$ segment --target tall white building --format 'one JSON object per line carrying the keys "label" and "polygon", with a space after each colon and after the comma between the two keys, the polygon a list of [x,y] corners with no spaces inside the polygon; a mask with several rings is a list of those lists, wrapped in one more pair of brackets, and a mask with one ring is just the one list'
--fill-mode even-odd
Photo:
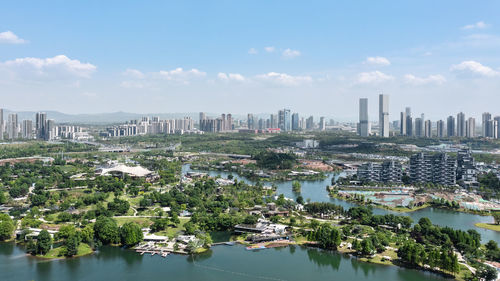
{"label": "tall white building", "polygon": [[33,137],[32,133],[33,131],[33,124],[32,120],[23,120],[22,125],[22,138],[27,139],[32,139]]}
{"label": "tall white building", "polygon": [[370,132],[370,126],[368,116],[368,99],[366,98],[360,98],[359,103],[359,116],[358,133],[360,136],[365,137],[369,136]]}
{"label": "tall white building", "polygon": [[389,137],[389,97],[388,95],[380,94],[379,97],[379,133],[381,137]]}
{"label": "tall white building", "polygon": [[18,118],[17,114],[9,114],[8,117],[7,127],[8,129],[8,135],[9,139],[17,139],[18,137]]}
{"label": "tall white building", "polygon": [[465,124],[466,130],[466,137],[469,138],[474,138],[475,136],[475,118],[470,117],[467,121],[466,119],[466,126]]}

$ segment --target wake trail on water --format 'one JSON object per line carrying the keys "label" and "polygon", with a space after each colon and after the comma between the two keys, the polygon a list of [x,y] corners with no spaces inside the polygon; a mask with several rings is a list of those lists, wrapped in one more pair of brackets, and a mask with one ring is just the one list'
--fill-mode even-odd
{"label": "wake trail on water", "polygon": [[203,268],[209,270],[217,271],[231,274],[236,275],[247,277],[260,279],[267,280],[282,281],[286,281],[286,279],[283,279],[265,276],[254,275],[246,273],[240,272],[231,271],[216,267],[200,265],[195,262],[192,263],[197,267]]}

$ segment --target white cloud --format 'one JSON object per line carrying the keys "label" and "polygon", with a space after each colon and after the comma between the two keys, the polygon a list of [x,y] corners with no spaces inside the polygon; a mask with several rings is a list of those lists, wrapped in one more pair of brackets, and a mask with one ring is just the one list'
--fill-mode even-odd
{"label": "white cloud", "polygon": [[248,50],[248,54],[254,55],[259,53],[258,52],[255,48],[251,48]]}
{"label": "white cloud", "polygon": [[412,84],[415,85],[436,84],[442,84],[446,82],[446,80],[444,76],[440,75],[430,75],[427,77],[418,77],[414,75],[410,74],[406,74],[404,77],[406,83]]}
{"label": "white cloud", "polygon": [[294,76],[284,73],[268,72],[270,73],[258,75],[256,77],[258,80],[275,83],[276,84],[288,86],[296,86],[298,85],[312,82],[314,80],[309,76]]}
{"label": "white cloud", "polygon": [[271,53],[275,51],[275,47],[273,46],[267,46],[269,47],[265,47],[264,50],[269,53]]}
{"label": "white cloud", "polygon": [[379,83],[389,81],[394,79],[394,77],[392,76],[379,71],[373,71],[371,72],[365,72],[359,73],[357,78],[357,82],[363,84],[367,84],[374,83],[372,84]]}
{"label": "white cloud", "polygon": [[10,44],[20,44],[27,43],[27,41],[18,37],[17,35],[10,31],[6,31],[4,32],[0,32],[0,45],[1,43]]}
{"label": "white cloud", "polygon": [[492,77],[499,76],[500,72],[496,71],[491,68],[487,66],[485,66],[478,62],[474,61],[464,61],[459,64],[451,66],[450,70],[462,75],[470,75],[475,76]]}
{"label": "white cloud", "polygon": [[241,82],[245,81],[245,77],[243,75],[235,73],[227,73],[229,74],[223,73],[218,73],[217,77],[221,80],[226,81],[237,81]]}
{"label": "white cloud", "polygon": [[182,68],[176,68],[176,69],[169,71],[160,71],[158,72],[158,76],[163,79],[170,81],[174,81],[183,83],[188,84],[190,80],[197,79],[201,78],[206,76],[206,73],[194,68],[190,70],[185,70]]}
{"label": "white cloud", "polygon": [[384,66],[390,65],[391,64],[389,60],[388,59],[384,57],[377,56],[375,57],[367,57],[365,63],[368,64]]}
{"label": "white cloud", "polygon": [[297,57],[301,55],[301,52],[297,50],[293,50],[288,48],[289,49],[285,49],[282,53],[282,56],[286,58],[293,58]]}
{"label": "white cloud", "polygon": [[130,69],[130,68],[128,69],[122,73],[125,77],[126,76],[138,79],[142,79],[146,76],[141,71],[134,69]]}
{"label": "white cloud", "polygon": [[484,29],[490,26],[491,25],[484,23],[486,22],[480,21],[479,22],[472,24],[467,25],[461,28],[465,30],[480,29]]}
{"label": "white cloud", "polygon": [[78,60],[71,59],[64,55],[60,55],[50,58],[31,58],[33,57],[20,58],[0,63],[0,68],[6,69],[8,71],[13,75],[23,78],[29,78],[33,77],[40,78],[48,78],[59,79],[67,77],[78,77],[89,78],[91,75],[97,68],[96,66],[89,63],[83,63]]}

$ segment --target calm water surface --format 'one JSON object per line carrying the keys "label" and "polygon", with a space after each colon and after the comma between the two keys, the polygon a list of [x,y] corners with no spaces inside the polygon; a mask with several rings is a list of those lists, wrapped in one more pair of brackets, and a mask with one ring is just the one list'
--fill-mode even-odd
{"label": "calm water surface", "polygon": [[386,281],[391,280],[445,280],[438,275],[394,266],[385,266],[359,262],[353,258],[335,253],[295,246],[287,248],[247,251],[241,246],[215,246],[207,253],[194,257],[175,255],[171,255],[165,258],[158,256],[142,256],[132,251],[114,247],[103,247],[95,254],[75,259],[47,261],[31,257],[25,255],[22,248],[11,243],[1,243],[0,248],[0,280],[35,280],[46,281],[87,280],[91,281],[100,280],[167,280],[186,281],[191,280],[236,281],[259,280],[347,280],[351,281],[356,280]]}

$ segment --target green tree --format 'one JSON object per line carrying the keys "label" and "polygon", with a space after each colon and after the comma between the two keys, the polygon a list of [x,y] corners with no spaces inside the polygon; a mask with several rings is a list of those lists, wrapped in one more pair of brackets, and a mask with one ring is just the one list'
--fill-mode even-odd
{"label": "green tree", "polygon": [[293,181],[292,184],[292,191],[296,193],[300,193],[301,191],[301,185],[299,181]]}
{"label": "green tree", "polygon": [[80,236],[76,233],[71,233],[65,240],[64,245],[66,250],[64,255],[70,257],[78,254],[78,248],[80,244],[81,240]]}
{"label": "green tree", "polygon": [[375,253],[375,248],[372,243],[371,239],[367,239],[369,238],[362,240],[360,244],[361,248],[361,254],[365,255],[369,255],[373,254],[374,251]]}
{"label": "green tree", "polygon": [[46,230],[42,230],[39,234],[37,238],[36,249],[37,254],[45,255],[50,249],[52,245],[52,239],[48,231]]}
{"label": "green tree", "polygon": [[80,235],[83,243],[90,243],[93,241],[94,237],[94,230],[92,225],[90,224],[88,225],[87,225],[81,230],[81,234]]}
{"label": "green tree", "polygon": [[131,222],[126,222],[120,229],[120,233],[121,243],[126,246],[130,247],[135,245],[142,241],[143,239],[143,234],[141,230],[141,228],[137,223]]}
{"label": "green tree", "polygon": [[9,239],[12,237],[14,229],[15,229],[14,224],[11,218],[6,214],[0,213],[0,241],[4,241]]}
{"label": "green tree", "polygon": [[117,243],[120,241],[119,230],[117,224],[115,220],[111,218],[103,216],[98,217],[94,226],[94,232],[96,239],[104,244],[108,244]]}

